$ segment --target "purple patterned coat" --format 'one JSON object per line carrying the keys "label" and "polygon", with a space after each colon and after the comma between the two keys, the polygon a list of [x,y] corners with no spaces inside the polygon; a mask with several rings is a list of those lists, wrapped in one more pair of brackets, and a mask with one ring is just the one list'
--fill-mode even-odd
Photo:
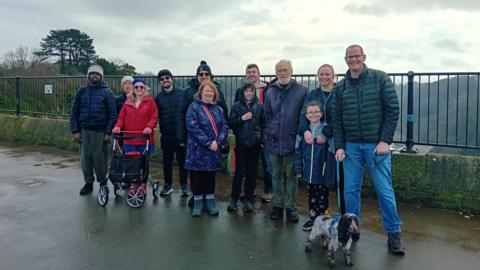
{"label": "purple patterned coat", "polygon": [[[221,168],[221,155],[220,148],[227,143],[228,129],[227,121],[224,116],[223,110],[218,104],[208,104],[196,99],[190,104],[190,105],[187,111],[186,118],[186,124],[188,132],[187,146],[187,150],[185,166],[186,170],[207,171],[215,171]],[[205,105],[215,120],[218,130],[218,135],[216,135],[209,119],[202,106]],[[211,144],[215,139],[219,146],[216,152],[211,151],[209,148]]]}

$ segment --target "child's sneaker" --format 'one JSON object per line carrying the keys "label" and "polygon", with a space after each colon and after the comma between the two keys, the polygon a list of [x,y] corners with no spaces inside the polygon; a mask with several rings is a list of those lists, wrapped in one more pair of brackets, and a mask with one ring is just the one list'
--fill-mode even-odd
{"label": "child's sneaker", "polygon": [[171,186],[172,185],[166,184],[165,184],[160,194],[161,196],[165,196],[173,192],[173,190]]}
{"label": "child's sneaker", "polygon": [[310,220],[308,220],[308,221],[304,223],[303,227],[303,231],[311,231],[311,230],[313,227],[314,223]]}

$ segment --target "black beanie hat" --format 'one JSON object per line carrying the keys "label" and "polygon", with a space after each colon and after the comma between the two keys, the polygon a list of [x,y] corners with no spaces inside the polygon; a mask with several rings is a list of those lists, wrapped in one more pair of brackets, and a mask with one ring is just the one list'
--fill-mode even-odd
{"label": "black beanie hat", "polygon": [[211,78],[212,76],[213,78],[213,75],[209,66],[208,66],[206,61],[204,60],[203,59],[200,63],[200,64],[197,69],[196,76],[198,76],[198,75],[201,71],[205,71],[209,73]]}
{"label": "black beanie hat", "polygon": [[173,76],[171,72],[167,69],[163,69],[159,71],[157,77],[159,79],[163,76],[170,76],[168,77],[173,78]]}

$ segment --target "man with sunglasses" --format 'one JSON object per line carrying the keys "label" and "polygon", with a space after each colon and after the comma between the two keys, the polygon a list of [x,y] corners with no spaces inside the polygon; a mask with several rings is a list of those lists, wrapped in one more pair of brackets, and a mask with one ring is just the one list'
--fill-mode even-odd
{"label": "man with sunglasses", "polygon": [[[163,69],[159,71],[157,76],[160,90],[155,99],[157,105],[159,118],[159,124],[161,136],[161,147],[163,155],[164,186],[160,194],[162,196],[168,195],[173,191],[172,186],[172,180],[173,160],[175,155],[178,164],[181,189],[181,196],[188,196],[187,181],[187,172],[184,167],[185,159],[185,147],[181,147],[177,141],[176,130],[177,111],[180,99],[185,94],[183,90],[178,88],[174,85],[172,73],[167,69]],[[158,185],[154,188],[158,189],[159,182],[154,183],[154,185]]]}
{"label": "man with sunglasses", "polygon": [[384,229],[388,236],[387,244],[389,251],[396,255],[402,256],[406,253],[400,239],[401,223],[397,210],[396,201],[392,183],[391,164],[391,157],[389,146],[392,142],[399,115],[399,105],[396,90],[390,78],[385,72],[369,68],[364,64],[366,57],[361,46],[355,44],[347,47],[344,59],[348,67],[345,78],[338,82],[334,89],[333,109],[334,143],[336,151],[335,158],[344,163],[344,175],[347,180],[344,184],[344,196],[346,212],[360,215],[361,195],[364,167],[368,168],[371,176],[372,182],[376,190],[384,225]]}
{"label": "man with sunglasses", "polygon": [[191,79],[188,83],[189,87],[185,91],[180,101],[178,108],[176,125],[177,131],[177,137],[179,144],[183,147],[185,147],[187,139],[186,118],[186,113],[190,104],[193,102],[195,95],[198,91],[201,81],[206,80],[211,80],[216,86],[219,92],[220,96],[217,103],[224,111],[225,119],[228,119],[228,108],[226,104],[224,95],[220,87],[221,87],[219,83],[213,80],[213,75],[209,66],[206,61],[202,60],[199,65],[196,72],[196,77]]}
{"label": "man with sunglasses", "polygon": [[97,180],[101,186],[106,185],[108,144],[111,139],[111,132],[117,117],[117,112],[115,99],[112,91],[103,79],[103,68],[98,65],[92,65],[88,68],[87,75],[87,85],[81,88],[77,91],[72,104],[70,125],[74,140],[80,143],[81,157],[81,166],[84,177],[85,184],[80,191],[80,195],[86,195],[92,193],[93,189],[93,183],[95,179],[94,172]]}

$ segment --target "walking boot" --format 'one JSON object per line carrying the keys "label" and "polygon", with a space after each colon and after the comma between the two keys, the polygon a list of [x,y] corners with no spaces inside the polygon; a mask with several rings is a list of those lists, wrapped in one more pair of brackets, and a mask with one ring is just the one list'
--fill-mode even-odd
{"label": "walking boot", "polygon": [[400,232],[396,233],[389,233],[388,236],[388,242],[387,240],[388,250],[393,254],[399,256],[404,256],[405,254],[405,248],[403,247],[401,243],[401,239]]}
{"label": "walking boot", "polygon": [[204,208],[203,202],[203,198],[201,197],[199,198],[194,198],[194,203],[192,211],[192,217],[200,217],[202,216],[203,206]]}
{"label": "walking boot", "polygon": [[206,201],[207,210],[209,214],[213,216],[217,216],[219,213],[219,211],[216,205],[215,199],[213,198],[207,198]]}
{"label": "walking boot", "polygon": [[286,211],[286,216],[287,220],[293,223],[297,223],[299,220],[299,218],[298,213],[296,209],[289,209],[289,207]]}
{"label": "walking boot", "polygon": [[285,209],[278,207],[274,207],[271,212],[270,215],[270,219],[273,220],[278,220],[283,218],[283,210]]}
{"label": "walking boot", "polygon": [[93,183],[85,183],[83,187],[81,189],[79,193],[82,196],[89,194],[93,192]]}

